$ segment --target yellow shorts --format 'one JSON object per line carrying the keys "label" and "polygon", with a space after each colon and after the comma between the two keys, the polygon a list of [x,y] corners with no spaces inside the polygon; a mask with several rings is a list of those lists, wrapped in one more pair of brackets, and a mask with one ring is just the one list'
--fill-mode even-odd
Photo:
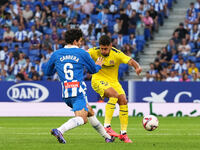
{"label": "yellow shorts", "polygon": [[109,88],[112,87],[119,95],[124,94],[125,94],[125,93],[120,83],[118,82],[109,82],[101,80],[94,80],[96,79],[92,80],[91,84],[93,89],[103,98],[104,98],[104,91]]}

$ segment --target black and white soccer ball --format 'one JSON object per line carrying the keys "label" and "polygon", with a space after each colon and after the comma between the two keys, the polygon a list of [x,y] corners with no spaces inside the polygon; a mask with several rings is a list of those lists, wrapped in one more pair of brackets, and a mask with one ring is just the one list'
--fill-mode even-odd
{"label": "black and white soccer ball", "polygon": [[152,115],[148,115],[144,116],[143,120],[142,124],[143,122],[143,127],[148,131],[152,131],[156,129],[158,127],[159,123],[159,122],[156,116]]}

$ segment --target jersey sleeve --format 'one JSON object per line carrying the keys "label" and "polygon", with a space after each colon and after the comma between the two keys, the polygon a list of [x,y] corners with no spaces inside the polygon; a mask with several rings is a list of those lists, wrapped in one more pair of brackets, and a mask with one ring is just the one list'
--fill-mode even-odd
{"label": "jersey sleeve", "polygon": [[126,55],[122,52],[118,53],[118,59],[121,65],[122,63],[127,64],[131,59],[132,58]]}
{"label": "jersey sleeve", "polygon": [[84,59],[84,64],[89,72],[89,73],[93,74],[98,72],[101,68],[101,66],[95,64],[94,60],[93,60],[88,52],[84,52],[83,61]]}
{"label": "jersey sleeve", "polygon": [[44,75],[50,76],[55,74],[56,70],[55,65],[55,54],[54,52],[47,63],[43,64],[42,68]]}

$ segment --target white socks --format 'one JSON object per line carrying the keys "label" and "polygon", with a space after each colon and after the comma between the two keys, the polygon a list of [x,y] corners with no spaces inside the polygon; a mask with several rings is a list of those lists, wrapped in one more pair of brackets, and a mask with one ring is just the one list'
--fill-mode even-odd
{"label": "white socks", "polygon": [[67,131],[76,127],[84,124],[84,121],[82,117],[76,117],[69,119],[69,120],[58,128],[57,128],[62,134]]}
{"label": "white socks", "polygon": [[106,128],[110,126],[110,124],[105,124],[104,122],[104,127]]}
{"label": "white socks", "polygon": [[[75,117],[71,119],[70,119],[65,123],[58,128],[57,128],[63,135],[64,133],[65,132],[72,129],[76,127],[84,124],[84,121],[82,117]],[[106,132],[103,126],[96,117],[97,116],[91,116],[93,117],[88,117],[88,119],[90,123],[93,127],[102,137],[106,138],[111,139],[111,136],[108,134]]]}
{"label": "white socks", "polygon": [[126,131],[121,130],[120,133],[121,134],[126,134],[128,132]]}
{"label": "white socks", "polygon": [[93,127],[99,134],[105,138],[111,139],[111,136],[108,134],[106,132],[103,126],[96,117],[97,116],[90,116],[92,117],[88,117],[88,119],[90,123]]}

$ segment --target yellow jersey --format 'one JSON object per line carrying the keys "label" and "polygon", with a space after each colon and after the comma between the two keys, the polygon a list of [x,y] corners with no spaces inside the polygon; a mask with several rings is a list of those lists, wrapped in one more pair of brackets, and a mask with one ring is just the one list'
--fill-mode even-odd
{"label": "yellow jersey", "polygon": [[109,56],[105,57],[100,53],[100,47],[95,47],[90,49],[89,48],[89,53],[93,60],[95,61],[99,58],[97,57],[103,57],[104,59],[104,64],[102,65],[102,69],[97,73],[92,75],[92,80],[102,80],[110,82],[118,82],[118,73],[119,65],[123,63],[126,64],[128,63],[131,58],[131,57],[128,56],[124,54],[124,53],[117,49],[113,47],[111,48]]}
{"label": "yellow jersey", "polygon": [[190,67],[188,70],[188,72],[191,76],[192,73],[198,73],[199,72],[197,67],[193,68]]}

